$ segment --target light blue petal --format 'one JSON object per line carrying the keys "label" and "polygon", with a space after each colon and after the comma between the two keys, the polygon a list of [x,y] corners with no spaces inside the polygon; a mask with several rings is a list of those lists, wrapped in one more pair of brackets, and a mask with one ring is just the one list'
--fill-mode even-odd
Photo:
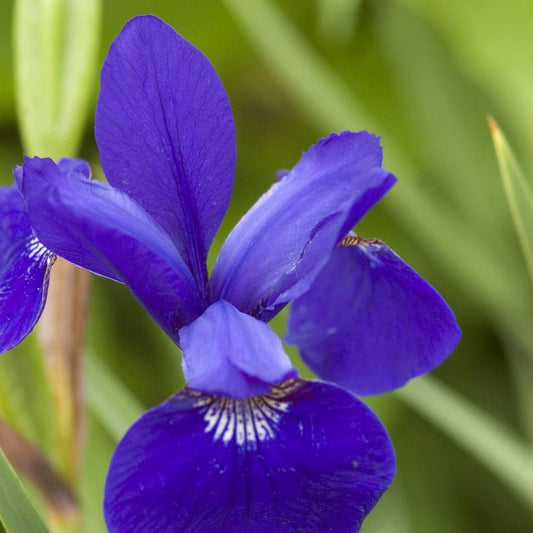
{"label": "light blue petal", "polygon": [[313,278],[325,264],[329,255],[339,241],[349,230],[394,184],[396,178],[381,167],[381,150],[378,138],[365,132],[333,134],[312,146],[290,173],[263,195],[231,232],[223,246],[212,274],[213,299],[226,299],[242,311],[267,321],[289,301],[307,290]]}
{"label": "light blue petal", "polygon": [[223,394],[236,399],[266,392],[270,387],[296,375],[277,335],[268,325],[250,316],[240,312],[231,303],[219,301],[212,305],[194,322],[180,331],[180,344],[183,350],[183,360],[184,374],[189,386],[207,393]]}

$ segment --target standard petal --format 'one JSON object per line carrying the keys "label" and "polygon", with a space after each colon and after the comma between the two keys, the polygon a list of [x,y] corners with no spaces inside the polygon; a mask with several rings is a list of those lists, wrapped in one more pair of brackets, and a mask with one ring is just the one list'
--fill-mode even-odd
{"label": "standard petal", "polygon": [[184,374],[189,386],[206,393],[223,394],[236,399],[267,392],[270,385],[276,385],[296,374],[278,336],[267,324],[238,311],[231,303],[219,301],[209,307],[202,316],[180,331],[180,345],[183,351],[183,362]]}
{"label": "standard petal", "polygon": [[30,332],[37,322],[45,305],[50,268],[54,260],[54,255],[39,242],[32,231],[24,201],[16,185],[9,187],[0,187],[0,348],[0,352],[11,349],[23,340]]}
{"label": "standard petal", "polygon": [[154,16],[135,17],[123,29],[111,47],[102,69],[100,94],[97,107],[95,132],[104,171],[110,183],[130,195],[152,216],[171,237],[200,286],[206,283],[205,261],[208,249],[226,211],[231,195],[235,162],[235,132],[230,106],[224,89],[215,71],[204,55],[182,38],[169,26]]}
{"label": "standard petal", "polygon": [[312,146],[290,173],[263,195],[231,232],[223,246],[212,275],[212,290],[214,299],[226,299],[242,311],[268,321],[289,301],[308,289],[313,278],[324,265],[330,252],[351,227],[382,197],[395,182],[395,177],[380,167],[381,151],[378,138],[365,132],[333,134]]}
{"label": "standard petal", "polygon": [[75,264],[98,274],[126,284],[153,317],[173,339],[177,341],[177,330],[200,315],[205,307],[190,273],[166,233],[130,197],[106,184],[88,180],[84,175],[71,170],[67,175],[63,175],[51,159],[32,158],[24,160],[22,192],[28,206],[31,224],[40,240],[46,247]]}
{"label": "standard petal", "polygon": [[151,532],[216,533],[355,533],[365,517],[391,482],[395,468],[394,453],[389,439],[381,423],[365,405],[342,389],[324,383],[290,380],[267,395],[238,400],[200,394],[187,389],[147,413],[137,421],[119,444],[112,459],[105,490],[104,511],[110,533],[146,533]]}
{"label": "standard petal", "polygon": [[290,315],[287,342],[298,345],[304,360],[313,371],[323,379],[337,383],[357,394],[377,394],[400,387],[410,379],[430,371],[444,360],[455,348],[461,333],[452,311],[439,294],[428,283],[381,241],[354,238],[352,242],[357,244],[336,248],[328,263],[316,279],[308,292],[293,302]]}

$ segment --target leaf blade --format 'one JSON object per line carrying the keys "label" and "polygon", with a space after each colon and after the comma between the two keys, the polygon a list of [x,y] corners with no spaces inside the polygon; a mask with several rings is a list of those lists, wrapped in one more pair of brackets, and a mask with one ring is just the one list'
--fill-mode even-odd
{"label": "leaf blade", "polygon": [[4,526],[7,533],[49,533],[49,530],[40,516],[30,501],[19,479],[1,449],[0,451],[0,520]]}
{"label": "leaf blade", "polygon": [[533,192],[507,140],[495,119],[489,116],[488,120],[500,171],[503,186],[510,209],[513,222],[520,244],[532,283],[533,283]]}

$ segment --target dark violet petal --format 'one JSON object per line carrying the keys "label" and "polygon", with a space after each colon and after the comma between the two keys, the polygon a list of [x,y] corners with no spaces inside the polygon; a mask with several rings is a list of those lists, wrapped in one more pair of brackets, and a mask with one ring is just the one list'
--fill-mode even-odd
{"label": "dark violet petal", "polygon": [[48,284],[49,272],[55,256],[38,241],[32,231],[26,209],[26,205],[16,185],[9,187],[0,187],[0,352],[11,349],[23,340],[30,332],[37,322],[45,305]]}
{"label": "dark violet petal", "polygon": [[296,374],[278,336],[267,324],[237,310],[232,304],[222,300],[213,304],[197,319],[190,325],[181,329],[179,336],[183,354],[183,367],[186,380],[189,386],[206,393],[222,394],[235,398],[241,398],[266,392],[270,385],[278,384]]}
{"label": "dark violet petal", "polygon": [[226,299],[242,311],[268,322],[288,301],[307,291],[313,278],[324,265],[331,251],[346,233],[395,182],[395,178],[381,167],[381,150],[378,138],[365,132],[333,134],[313,145],[289,174],[269,189],[240,221],[230,234],[223,246],[212,275],[212,287],[214,299]]}
{"label": "dark violet petal", "polygon": [[377,418],[365,405],[345,391],[329,384],[296,380],[287,382],[267,395],[238,400],[203,395],[187,389],[148,412],[137,421],[119,444],[112,459],[105,490],[104,511],[110,533],[172,532],[187,533],[354,533],[392,480],[395,468],[394,454],[388,435]]}
{"label": "dark violet petal", "polygon": [[235,162],[235,132],[230,106],[224,89],[215,71],[203,54],[182,38],[169,26],[155,16],[140,16],[130,21],[115,40],[104,63],[101,76],[101,89],[97,107],[95,132],[104,171],[110,183],[130,195],[152,216],[171,237],[200,286],[206,283],[205,261],[208,249],[226,211],[231,195]]}
{"label": "dark violet petal", "polygon": [[177,330],[183,325],[189,323],[202,313],[204,307],[190,273],[166,233],[130,197],[104,183],[88,180],[84,175],[71,171],[66,177],[50,159],[31,158],[24,161],[22,191],[28,206],[31,223],[40,241],[57,254],[80,266],[98,274],[126,284],[136,297],[153,317],[173,339],[177,341]]}
{"label": "dark violet petal", "polygon": [[323,379],[337,383],[357,394],[378,394],[402,386],[410,379],[430,371],[444,360],[454,349],[461,334],[452,311],[438,293],[387,246],[379,241],[367,241],[362,244],[336,247],[327,265],[315,280],[310,290],[292,304],[287,342],[298,345],[304,360],[315,373]]}

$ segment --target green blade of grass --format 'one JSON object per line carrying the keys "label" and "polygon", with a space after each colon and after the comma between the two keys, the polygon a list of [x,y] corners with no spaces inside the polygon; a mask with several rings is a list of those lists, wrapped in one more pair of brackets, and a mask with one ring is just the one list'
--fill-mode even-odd
{"label": "green blade of grass", "polygon": [[515,492],[526,504],[533,508],[533,453],[507,430],[483,411],[470,403],[450,388],[428,376],[410,383],[395,393],[400,398],[412,408],[429,420],[485,466],[496,476]]}
{"label": "green blade of grass", "polygon": [[505,136],[494,119],[489,116],[488,121],[499,165],[503,186],[509,206],[514,224],[532,283],[533,283],[533,192],[523,173]]}
{"label": "green blade of grass", "polygon": [[49,533],[49,530],[29,499],[27,494],[16,474],[2,451],[0,449],[0,520],[4,527],[6,533]]}

